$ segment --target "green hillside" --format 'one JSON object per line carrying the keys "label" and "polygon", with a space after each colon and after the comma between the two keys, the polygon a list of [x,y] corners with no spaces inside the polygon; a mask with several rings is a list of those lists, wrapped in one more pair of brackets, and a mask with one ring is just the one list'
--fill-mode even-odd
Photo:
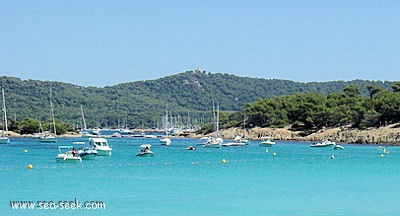
{"label": "green hillside", "polygon": [[247,103],[253,103],[259,99],[301,93],[315,92],[323,94],[327,94],[340,91],[350,84],[358,86],[363,96],[368,97],[369,93],[367,87],[369,85],[378,86],[386,89],[390,89],[391,82],[357,80],[349,81],[316,82],[304,83],[285,80],[242,77],[228,74],[193,71],[185,72],[158,79],[123,83],[102,88],[94,87],[83,87],[67,83],[31,80],[23,80],[12,77],[1,77],[2,86],[5,90],[8,114],[10,119],[20,121],[25,118],[33,118],[43,121],[50,118],[50,88],[51,90],[55,116],[58,120],[78,126],[82,126],[80,105],[83,105],[87,125],[91,127],[114,127],[127,125],[129,127],[160,127],[167,106],[172,120],[186,124],[189,118],[191,123],[209,122],[211,118],[212,101],[218,102],[222,111],[242,111]]}

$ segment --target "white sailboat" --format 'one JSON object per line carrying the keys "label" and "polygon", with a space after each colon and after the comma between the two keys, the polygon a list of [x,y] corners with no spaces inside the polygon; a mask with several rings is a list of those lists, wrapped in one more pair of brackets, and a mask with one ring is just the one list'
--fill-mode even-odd
{"label": "white sailboat", "polygon": [[52,121],[53,127],[53,129],[54,135],[50,134],[52,133],[45,133],[44,136],[40,137],[40,142],[55,142],[57,141],[55,136],[56,134],[56,128],[54,114],[52,101],[51,88],[50,90],[50,113]]}
{"label": "white sailboat", "polygon": [[217,103],[217,111],[215,115],[215,110],[214,101],[213,103],[213,110],[214,122],[216,126],[215,137],[209,137],[205,143],[204,142],[204,147],[211,148],[219,148],[222,146],[223,140],[223,139],[219,137],[219,106]]}
{"label": "white sailboat", "polygon": [[168,128],[169,124],[168,123],[168,110],[166,107],[165,122],[165,136],[160,139],[160,141],[161,145],[165,145],[167,146],[171,145],[172,141],[171,140],[168,136],[169,135]]}
{"label": "white sailboat", "polygon": [[5,95],[3,87],[2,90],[2,95],[3,105],[4,121],[2,132],[2,134],[0,138],[0,144],[5,144],[9,143],[9,137],[6,136],[8,131],[7,117],[5,101]]}
{"label": "white sailboat", "polygon": [[90,137],[94,136],[92,134],[88,132],[86,123],[83,109],[83,107],[81,104],[81,113],[83,124],[83,130],[82,128],[80,132],[81,136],[82,137]]}

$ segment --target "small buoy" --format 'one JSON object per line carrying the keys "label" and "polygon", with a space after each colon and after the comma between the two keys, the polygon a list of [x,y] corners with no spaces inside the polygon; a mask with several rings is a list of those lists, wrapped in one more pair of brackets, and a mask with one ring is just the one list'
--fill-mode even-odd
{"label": "small buoy", "polygon": [[25,149],[24,152],[27,153],[29,151]]}
{"label": "small buoy", "polygon": [[265,151],[267,154],[269,150],[267,149]]}
{"label": "small buoy", "polygon": [[222,163],[226,163],[227,162],[226,159],[222,159],[221,161]]}
{"label": "small buoy", "polygon": [[336,157],[333,155],[329,158],[334,159]]}
{"label": "small buoy", "polygon": [[33,167],[30,163],[27,167],[28,169],[32,169]]}
{"label": "small buoy", "polygon": [[274,152],[273,155],[274,156],[278,155]]}

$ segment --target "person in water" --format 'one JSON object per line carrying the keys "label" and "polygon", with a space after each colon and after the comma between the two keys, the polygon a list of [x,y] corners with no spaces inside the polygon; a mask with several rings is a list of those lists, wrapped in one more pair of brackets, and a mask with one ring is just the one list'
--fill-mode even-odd
{"label": "person in water", "polygon": [[141,153],[148,152],[150,150],[148,146],[145,147],[145,148],[141,150]]}
{"label": "person in water", "polygon": [[71,152],[74,157],[77,153],[76,149],[74,147]]}

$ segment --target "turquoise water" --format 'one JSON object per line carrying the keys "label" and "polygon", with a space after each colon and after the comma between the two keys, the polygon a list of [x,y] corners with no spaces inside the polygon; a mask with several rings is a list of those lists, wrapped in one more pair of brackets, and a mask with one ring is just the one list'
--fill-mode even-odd
{"label": "turquoise water", "polygon": [[[400,207],[397,202],[400,195],[400,147],[388,147],[389,153],[380,158],[381,151],[374,145],[345,145],[345,151],[335,151],[330,148],[309,148],[310,143],[294,142],[277,142],[276,146],[269,148],[259,148],[257,140],[244,147],[224,147],[220,149],[212,149],[197,147],[197,151],[187,151],[185,147],[199,143],[198,139],[172,139],[172,146],[160,146],[158,139],[130,138],[111,138],[107,140],[114,150],[111,157],[98,157],[78,163],[56,163],[57,145],[68,145],[84,139],[60,138],[57,143],[40,143],[37,139],[20,138],[11,140],[10,144],[0,145],[2,156],[0,163],[0,178],[2,183],[0,201],[0,215],[143,215],[400,215]],[[76,198],[81,204],[85,201],[103,201],[106,209],[12,209],[9,201],[74,201]],[[135,156],[141,144],[153,144],[152,150],[157,154],[152,158],[141,158]],[[32,164],[34,169],[27,169],[27,164]],[[228,162],[222,164],[222,158]]]}

